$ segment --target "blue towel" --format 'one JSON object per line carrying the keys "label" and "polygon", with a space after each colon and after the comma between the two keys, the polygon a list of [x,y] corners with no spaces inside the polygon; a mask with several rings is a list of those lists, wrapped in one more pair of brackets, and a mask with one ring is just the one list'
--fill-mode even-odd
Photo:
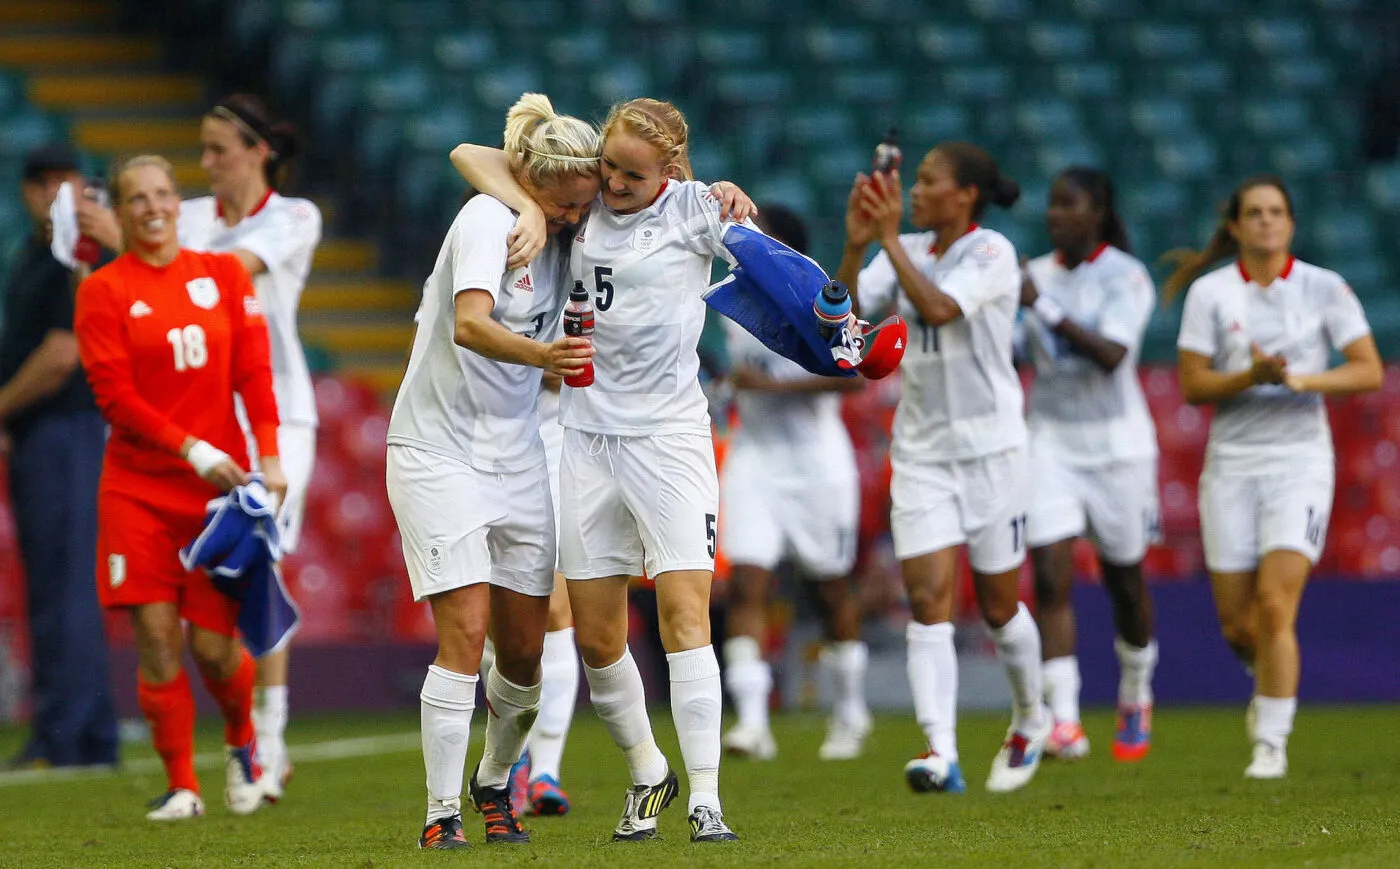
{"label": "blue towel", "polygon": [[219,590],[240,602],[238,626],[244,642],[255,657],[260,657],[283,646],[291,637],[300,620],[299,611],[285,589],[277,563],[281,557],[280,536],[271,497],[257,473],[251,482],[209,502],[204,526],[197,538],[180,550],[181,562],[187,570],[203,567]]}
{"label": "blue towel", "polygon": [[812,374],[836,377],[855,377],[855,370],[838,366],[832,342],[821,336],[812,304],[829,278],[816,262],[778,241],[742,225],[736,224],[729,227],[724,236],[724,244],[736,261],[727,277],[710,288],[704,297],[707,304],[745,329],[771,350],[797,363]]}

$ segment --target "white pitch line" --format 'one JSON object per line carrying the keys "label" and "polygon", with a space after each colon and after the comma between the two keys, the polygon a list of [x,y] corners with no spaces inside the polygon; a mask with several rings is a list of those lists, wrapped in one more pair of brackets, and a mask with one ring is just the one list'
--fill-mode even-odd
{"label": "white pitch line", "polygon": [[[403,732],[378,736],[338,739],[289,747],[289,755],[294,763],[314,762],[398,753],[421,749],[421,735],[417,732]],[[0,773],[0,787],[74,780],[84,781],[133,774],[147,774],[161,771],[163,767],[159,758],[139,758],[124,762],[118,768],[100,767],[70,767],[47,769],[34,769]],[[221,768],[225,762],[224,752],[201,752],[193,757],[195,768]]]}

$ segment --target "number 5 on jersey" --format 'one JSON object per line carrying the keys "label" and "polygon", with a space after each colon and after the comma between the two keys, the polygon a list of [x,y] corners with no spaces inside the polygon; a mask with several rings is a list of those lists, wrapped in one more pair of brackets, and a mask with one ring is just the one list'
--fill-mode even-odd
{"label": "number 5 on jersey", "polygon": [[199,324],[191,324],[181,328],[172,328],[166,334],[166,338],[173,348],[175,371],[180,372],[187,370],[203,368],[208,363],[208,351],[205,332]]}

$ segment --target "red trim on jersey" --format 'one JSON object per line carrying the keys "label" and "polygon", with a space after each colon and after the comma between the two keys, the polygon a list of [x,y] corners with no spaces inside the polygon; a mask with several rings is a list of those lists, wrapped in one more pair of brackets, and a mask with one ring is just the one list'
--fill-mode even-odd
{"label": "red trim on jersey", "polygon": [[[262,210],[275,192],[272,188],[269,188],[265,194],[253,208],[248,213],[245,217],[252,217]],[[216,217],[222,220],[224,217],[224,209],[221,201],[216,198]]]}
{"label": "red trim on jersey", "polygon": [[[1277,279],[1288,279],[1297,258],[1290,254],[1284,267],[1280,272]],[[1245,267],[1242,259],[1237,259],[1237,267],[1243,279],[1246,283],[1254,281]]]}
{"label": "red trim on jersey", "polygon": [[662,183],[652,200],[647,203],[643,208],[648,208],[655,204],[662,194],[667,188],[669,184],[670,178],[668,177],[663,179]]}
{"label": "red trim on jersey", "polygon": [[[1108,242],[1101,242],[1086,258],[1083,262],[1094,262],[1107,248],[1111,246]],[[1065,262],[1063,254],[1060,250],[1056,249],[1054,253],[1054,257],[1057,264],[1063,266]]]}
{"label": "red trim on jersey", "polygon": [[[971,222],[966,231],[957,238],[953,239],[949,246],[965,235],[969,234],[979,228],[979,224],[975,222]],[[928,254],[934,254],[937,246],[937,236],[928,248]]]}

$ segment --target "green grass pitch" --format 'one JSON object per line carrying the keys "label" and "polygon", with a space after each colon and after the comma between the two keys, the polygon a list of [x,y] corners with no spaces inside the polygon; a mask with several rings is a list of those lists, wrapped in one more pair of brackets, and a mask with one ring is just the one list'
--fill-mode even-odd
{"label": "green grass pitch", "polygon": [[[1290,747],[1290,777],[1282,782],[1246,782],[1241,775],[1248,758],[1240,709],[1159,709],[1153,753],[1139,766],[1118,766],[1107,755],[1113,720],[1107,712],[1091,713],[1086,722],[1095,750],[1087,760],[1072,764],[1048,762],[1024,791],[994,797],[982,785],[1006,723],[1003,716],[966,715],[959,726],[967,795],[913,795],[903,783],[901,768],[922,742],[910,715],[882,715],[863,760],[831,764],[815,759],[825,723],[815,715],[778,717],[779,759],[765,764],[725,760],[721,787],[727,819],[743,839],[738,844],[697,846],[688,842],[683,796],[661,817],[662,841],[616,845],[609,840],[627,782],[623,761],[593,714],[582,710],[570,737],[563,774],[575,808],[566,818],[526,819],[534,840],[529,846],[484,846],[478,816],[465,818],[471,851],[438,854],[415,849],[423,812],[423,776],[414,715],[295,718],[288,736],[299,762],[285,801],[244,819],[230,816],[222,804],[222,764],[199,766],[209,814],[197,821],[161,826],[142,820],[144,802],[165,787],[148,747],[128,746],[126,770],[101,776],[0,776],[0,866],[33,867],[386,867],[461,864],[607,867],[642,866],[998,866],[1003,867],[1282,866],[1400,866],[1400,711],[1393,707],[1303,708]],[[681,762],[667,710],[657,708],[652,715],[663,750],[678,768]],[[214,752],[221,732],[205,720],[198,735],[198,750]],[[0,751],[17,749],[21,733],[0,730]],[[476,715],[472,757],[479,756],[483,715]],[[347,748],[373,752],[336,759],[323,756]]]}

